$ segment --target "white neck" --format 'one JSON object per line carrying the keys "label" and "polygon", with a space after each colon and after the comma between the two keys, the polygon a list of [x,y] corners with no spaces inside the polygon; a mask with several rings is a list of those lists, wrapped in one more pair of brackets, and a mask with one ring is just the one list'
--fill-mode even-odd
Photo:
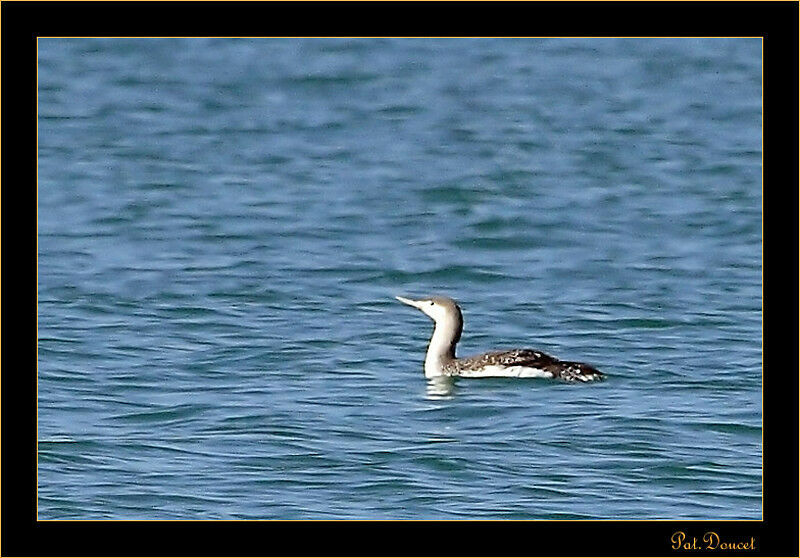
{"label": "white neck", "polygon": [[425,375],[427,378],[436,377],[444,375],[443,368],[446,363],[455,358],[455,353],[456,339],[459,332],[457,329],[461,325],[456,326],[455,322],[449,320],[436,322],[427,352],[424,367]]}

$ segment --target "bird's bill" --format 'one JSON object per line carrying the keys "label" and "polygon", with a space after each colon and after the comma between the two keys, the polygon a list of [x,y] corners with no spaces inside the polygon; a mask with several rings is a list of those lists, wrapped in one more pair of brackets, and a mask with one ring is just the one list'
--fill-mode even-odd
{"label": "bird's bill", "polygon": [[422,303],[419,301],[417,301],[399,296],[395,296],[396,299],[403,303],[421,310],[422,308]]}

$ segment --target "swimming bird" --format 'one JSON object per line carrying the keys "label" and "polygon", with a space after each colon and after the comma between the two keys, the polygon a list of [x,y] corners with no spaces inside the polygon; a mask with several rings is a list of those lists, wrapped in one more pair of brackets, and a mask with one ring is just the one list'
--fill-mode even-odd
{"label": "swimming bird", "polygon": [[552,378],[570,382],[586,382],[604,379],[605,375],[594,367],[584,363],[563,361],[534,349],[519,349],[490,352],[466,358],[457,358],[455,354],[456,345],[460,339],[463,327],[463,318],[461,310],[457,303],[449,297],[437,296],[416,300],[395,296],[397,300],[420,310],[432,319],[435,324],[433,333],[428,348],[424,365],[425,377],[432,378],[447,376],[454,377],[529,377]]}

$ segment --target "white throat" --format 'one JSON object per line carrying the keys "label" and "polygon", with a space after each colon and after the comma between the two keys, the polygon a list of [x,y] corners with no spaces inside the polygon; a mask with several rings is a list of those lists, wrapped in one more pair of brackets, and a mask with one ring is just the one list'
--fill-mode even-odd
{"label": "white throat", "polygon": [[432,335],[426,355],[424,366],[424,371],[427,378],[439,377],[445,375],[443,368],[446,363],[455,358],[455,335],[453,324],[449,323],[442,323],[437,321]]}

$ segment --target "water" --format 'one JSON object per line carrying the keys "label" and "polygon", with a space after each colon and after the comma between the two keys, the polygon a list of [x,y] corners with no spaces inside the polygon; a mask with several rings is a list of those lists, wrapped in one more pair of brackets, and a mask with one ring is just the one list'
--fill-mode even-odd
{"label": "water", "polygon": [[[38,282],[38,519],[761,519],[761,40],[122,40],[41,39],[39,43]],[[533,379],[460,380],[450,387],[427,383],[421,370],[431,322],[392,298],[439,293],[459,299],[467,321],[458,354],[521,346],[596,365],[610,377],[599,385],[568,385]]]}

